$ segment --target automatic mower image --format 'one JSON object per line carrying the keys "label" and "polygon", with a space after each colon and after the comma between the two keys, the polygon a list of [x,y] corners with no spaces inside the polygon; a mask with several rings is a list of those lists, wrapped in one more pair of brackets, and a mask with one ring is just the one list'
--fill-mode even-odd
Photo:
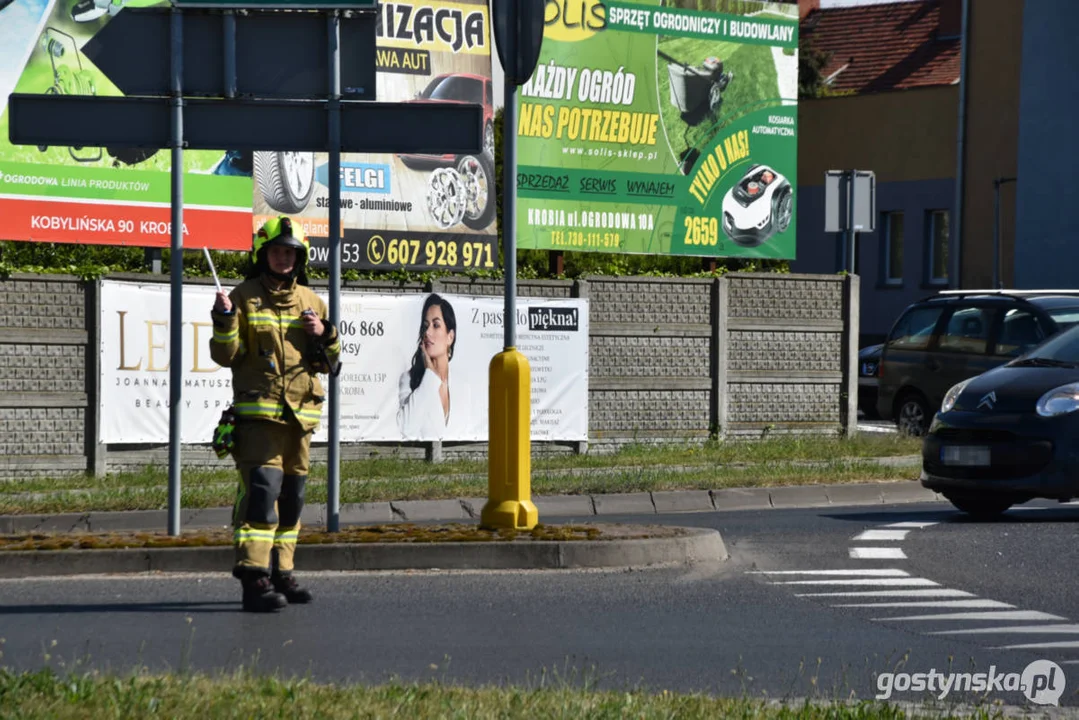
{"label": "automatic mower image", "polygon": [[789,227],[793,213],[793,190],[790,183],[785,177],[766,165],[755,164],[751,167],[738,183],[729,190],[722,202],[722,226],[727,236],[739,245],[750,247],[761,245],[774,235],[783,232]]}
{"label": "automatic mower image", "polygon": [[710,126],[716,123],[723,101],[722,95],[733,77],[733,72],[724,72],[724,63],[716,57],[709,57],[698,67],[691,66],[657,50],[657,55],[668,62],[670,101],[680,112],[680,117],[687,126],[683,135],[686,147],[679,155],[681,172],[686,176],[700,155],[700,151],[693,146],[688,137],[690,129],[708,118]]}

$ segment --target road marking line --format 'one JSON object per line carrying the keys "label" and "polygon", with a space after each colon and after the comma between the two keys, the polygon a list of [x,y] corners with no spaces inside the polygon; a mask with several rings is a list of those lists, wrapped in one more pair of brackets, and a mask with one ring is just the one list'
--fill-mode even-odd
{"label": "road marking line", "polygon": [[1058,660],[1059,664],[1068,665],[1079,665],[1079,660],[1070,660],[1068,661],[1059,661]]}
{"label": "road marking line", "polygon": [[890,602],[874,603],[862,603],[833,605],[833,607],[867,608],[876,607],[882,608],[889,607],[919,607],[960,608],[1014,608],[1014,605],[992,600],[982,599],[972,599],[970,600],[931,601]]}
{"label": "road marking line", "polygon": [[935,631],[928,634],[984,634],[1007,633],[1057,633],[1066,634],[1079,633],[1079,624],[1052,624],[1048,625],[1020,626],[993,627],[939,631]]}
{"label": "road marking line", "polygon": [[941,588],[935,589],[887,590],[819,593],[796,594],[795,597],[868,597],[872,596],[881,597],[973,597],[972,593],[951,589]]}
{"label": "road marking line", "polygon": [[910,530],[886,530],[874,529],[872,530],[867,530],[856,536],[852,539],[860,541],[903,541]]}
{"label": "road marking line", "polygon": [[919,529],[936,525],[939,522],[929,522],[907,521],[884,525],[883,527],[892,528],[915,528]]}
{"label": "road marking line", "polygon": [[1062,642],[1034,643],[1003,646],[998,646],[991,649],[1074,649],[1079,648],[1079,641],[1064,641]]}
{"label": "road marking line", "polygon": [[747,574],[788,575],[833,575],[837,576],[844,575],[882,576],[903,577],[909,576],[909,572],[898,569],[836,569],[832,570],[795,570],[773,571],[747,571]]}
{"label": "road marking line", "polygon": [[850,557],[854,559],[908,559],[901,548],[875,547],[852,547],[850,550]]}
{"label": "road marking line", "polygon": [[944,620],[1028,620],[1032,621],[1039,620],[1066,620],[1066,618],[1036,611],[994,611],[967,613],[957,613],[930,615],[873,618],[874,620],[883,622],[892,621],[921,621]]}
{"label": "road marking line", "polygon": [[865,578],[863,579],[823,580],[807,580],[774,582],[770,584],[783,585],[837,585],[892,586],[940,586],[936,582],[920,578]]}

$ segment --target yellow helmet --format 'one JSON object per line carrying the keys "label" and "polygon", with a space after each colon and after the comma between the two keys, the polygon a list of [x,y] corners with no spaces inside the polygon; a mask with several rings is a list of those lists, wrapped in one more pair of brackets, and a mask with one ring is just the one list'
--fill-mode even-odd
{"label": "yellow helmet", "polygon": [[280,245],[297,249],[298,253],[297,266],[305,266],[309,256],[310,244],[304,232],[301,224],[295,222],[287,216],[279,216],[268,220],[261,226],[255,235],[250,256],[253,264],[258,262],[258,255],[263,248],[273,245]]}

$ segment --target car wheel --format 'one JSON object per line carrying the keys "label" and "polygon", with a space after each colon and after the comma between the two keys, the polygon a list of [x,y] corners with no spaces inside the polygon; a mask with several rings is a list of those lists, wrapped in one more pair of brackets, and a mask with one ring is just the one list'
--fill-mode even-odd
{"label": "car wheel", "polygon": [[465,210],[461,221],[470,229],[481,230],[489,226],[495,216],[495,182],[493,165],[486,155],[465,156],[458,162],[456,169],[462,180],[465,190]]}
{"label": "car wheel", "polygon": [[283,152],[259,151],[254,153],[253,170],[254,179],[265,201],[274,211],[288,214],[297,213],[305,209],[313,193],[315,176],[314,153],[308,152]]}
{"label": "car wheel", "polygon": [[897,428],[900,434],[916,437],[921,437],[927,432],[931,417],[931,413],[927,401],[918,393],[908,392],[899,401],[897,411],[895,415]]}
{"label": "car wheel", "polygon": [[989,520],[997,518],[1011,507],[1014,503],[1012,499],[999,495],[980,495],[961,493],[952,493],[944,495],[956,508],[977,520]]}

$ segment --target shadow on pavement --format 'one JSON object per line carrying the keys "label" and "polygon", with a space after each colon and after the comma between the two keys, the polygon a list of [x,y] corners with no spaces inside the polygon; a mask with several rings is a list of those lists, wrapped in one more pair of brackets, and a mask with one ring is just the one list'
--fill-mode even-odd
{"label": "shadow on pavement", "polygon": [[117,603],[111,604],[96,603],[88,604],[48,604],[0,606],[0,615],[23,615],[86,613],[206,613],[242,612],[240,600],[233,601]]}

